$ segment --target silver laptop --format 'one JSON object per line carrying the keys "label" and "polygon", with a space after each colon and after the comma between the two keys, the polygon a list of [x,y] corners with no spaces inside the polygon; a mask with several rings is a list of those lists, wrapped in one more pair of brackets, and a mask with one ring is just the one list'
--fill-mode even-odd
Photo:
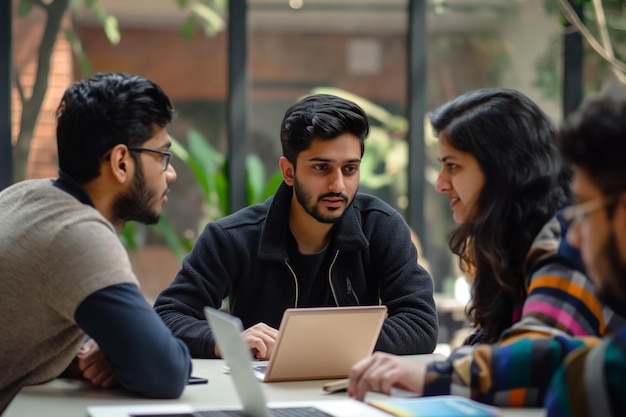
{"label": "silver laptop", "polygon": [[[269,362],[254,362],[255,375],[264,382],[327,379],[345,378],[354,364],[372,353],[379,336],[382,326],[387,314],[387,306],[370,306],[288,309],[284,312],[279,329],[279,335]],[[309,360],[305,358],[314,358],[317,360]]]}
{"label": "silver laptop", "polygon": [[[336,417],[390,417],[387,413],[363,403],[352,399],[276,402],[268,405],[261,384],[255,376],[253,372],[250,352],[241,335],[243,328],[240,319],[206,306],[205,312],[230,372],[236,391],[242,407],[196,409],[187,404],[122,405],[112,406],[91,406],[87,408],[90,417],[196,417],[231,416],[262,417],[293,416],[300,412],[307,412],[313,416]],[[211,389],[209,384],[206,389]],[[297,395],[296,389],[293,395]]]}

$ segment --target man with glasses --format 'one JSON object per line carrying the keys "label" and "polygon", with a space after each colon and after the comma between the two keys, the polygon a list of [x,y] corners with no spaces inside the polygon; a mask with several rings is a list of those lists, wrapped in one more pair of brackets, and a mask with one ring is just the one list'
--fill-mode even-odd
{"label": "man with glasses", "polygon": [[[570,208],[569,215],[573,222],[568,237],[572,244],[579,247],[590,277],[594,282],[602,299],[623,315],[626,310],[626,94],[614,87],[613,92],[591,98],[561,129],[560,144],[564,158],[573,164],[574,170],[572,188],[578,204]],[[553,380],[546,402],[549,416],[626,416],[626,326],[622,328],[613,335],[603,339],[571,340],[561,340],[563,353],[571,352]]]}
{"label": "man with glasses", "polygon": [[171,121],[173,109],[169,99],[158,85],[140,76],[106,73],[72,84],[66,91],[57,110],[58,179],[22,181],[0,192],[0,295],[0,327],[3,333],[0,341],[0,414],[23,386],[43,383],[59,376],[82,377],[101,387],[119,385],[139,395],[154,398],[177,398],[187,384],[191,368],[190,355],[184,343],[173,336],[141,294],[127,254],[117,235],[126,221],[133,220],[148,224],[158,221],[171,182],[176,179],[176,172],[170,164],[170,142],[166,127]]}

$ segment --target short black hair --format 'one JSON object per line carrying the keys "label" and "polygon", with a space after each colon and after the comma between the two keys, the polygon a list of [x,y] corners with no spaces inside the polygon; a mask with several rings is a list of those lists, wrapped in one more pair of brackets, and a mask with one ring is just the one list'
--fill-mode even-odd
{"label": "short black hair", "polygon": [[99,73],[88,79],[72,83],[65,92],[57,110],[57,144],[59,167],[62,172],[80,183],[85,183],[99,176],[101,160],[110,149],[119,144],[130,146],[139,146],[155,135],[155,126],[164,127],[171,122],[173,115],[173,107],[168,97],[157,84],[141,76],[121,73]]}
{"label": "short black hair", "polygon": [[364,151],[364,141],[369,133],[369,123],[366,114],[356,103],[340,97],[328,94],[317,94],[303,98],[291,106],[286,112],[282,121],[280,135],[282,146],[283,156],[295,165],[298,154],[309,148],[313,139],[333,139],[344,133],[352,133],[359,139],[361,146],[361,157]]}
{"label": "short black hair", "polygon": [[557,136],[560,150],[565,160],[573,165],[586,171],[591,181],[607,195],[626,191],[626,92],[614,85],[610,90],[590,96],[577,111],[567,118],[560,128]]}

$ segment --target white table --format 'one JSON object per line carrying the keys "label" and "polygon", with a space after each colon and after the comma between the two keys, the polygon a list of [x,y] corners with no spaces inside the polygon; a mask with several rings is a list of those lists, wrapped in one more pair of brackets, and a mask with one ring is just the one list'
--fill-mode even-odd
{"label": "white table", "polygon": [[[224,372],[224,362],[220,360],[193,360],[193,375],[208,378],[209,384],[188,385],[180,398],[176,400],[150,400],[136,397],[120,389],[108,390],[94,388],[84,382],[60,379],[41,385],[24,388],[13,401],[2,417],[87,417],[86,407],[90,405],[145,404],[165,404],[186,403],[201,408],[220,406],[230,406],[239,404],[230,376]],[[328,394],[320,388],[326,381],[317,381],[279,382],[263,384],[267,398],[271,401],[326,400],[346,397],[346,393]],[[545,416],[542,409],[503,409],[503,415],[513,417],[526,417]],[[406,358],[414,361],[428,362],[442,357],[439,355],[414,355]],[[369,400],[382,394],[368,394]]]}

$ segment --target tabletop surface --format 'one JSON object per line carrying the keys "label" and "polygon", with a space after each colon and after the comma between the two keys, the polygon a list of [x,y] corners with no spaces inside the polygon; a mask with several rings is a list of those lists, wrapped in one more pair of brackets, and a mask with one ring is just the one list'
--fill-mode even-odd
{"label": "tabletop surface", "polygon": [[[222,406],[231,406],[239,404],[230,376],[225,371],[223,360],[195,360],[193,362],[193,375],[210,379],[208,384],[188,385],[178,400],[151,400],[134,396],[120,389],[107,390],[95,388],[85,382],[62,379],[57,379],[45,384],[24,388],[13,401],[3,415],[3,417],[54,417],[59,416],[74,417],[87,417],[86,406],[101,405],[144,404],[169,404],[184,403],[199,408]],[[329,380],[263,383],[262,386],[269,401],[327,400],[346,398],[346,393],[329,394],[322,390],[322,385]],[[503,409],[503,415],[508,417],[537,416],[545,416],[542,409]],[[439,354],[406,356],[410,360],[420,362],[428,362],[442,358]],[[366,399],[379,398],[383,395],[371,393]]]}

